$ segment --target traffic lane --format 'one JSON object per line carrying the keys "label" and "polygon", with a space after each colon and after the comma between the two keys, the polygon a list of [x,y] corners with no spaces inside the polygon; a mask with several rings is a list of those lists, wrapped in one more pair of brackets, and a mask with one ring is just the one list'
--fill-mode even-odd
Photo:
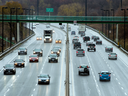
{"label": "traffic lane", "polygon": [[[113,73],[110,67],[108,67],[106,63],[102,58],[97,52],[87,52],[87,55],[86,55],[89,59],[92,69],[93,72],[95,77],[96,77],[96,80],[98,84],[100,92],[102,96],[109,96],[107,95],[112,96],[114,96],[118,94],[121,94],[119,96],[124,93],[121,89],[119,85],[118,86],[118,82],[116,82],[116,77],[115,79],[112,75],[113,75]],[[111,81],[109,82],[100,82],[99,79],[99,74],[97,74],[101,71],[108,71],[112,73],[111,75]]]}
{"label": "traffic lane", "polygon": [[[59,62],[57,63],[48,63],[48,56],[47,59],[45,61],[44,66],[40,73],[49,73],[49,74],[51,77],[50,81],[50,85],[42,84],[44,85],[37,85],[35,89],[36,91],[32,93],[31,94],[35,96],[40,96],[42,95],[47,96],[51,96],[51,95],[55,96],[59,95],[60,96],[64,96],[65,92],[64,94],[65,90],[64,92],[65,88],[64,84],[65,76],[65,49],[66,45],[65,47],[65,42],[64,42],[66,38],[62,35],[65,35],[59,31],[55,31],[59,33],[55,33],[59,35],[57,36],[61,36],[61,37],[64,41],[63,40],[63,44],[55,44],[54,42],[53,47],[58,46],[60,46],[62,49],[59,59]],[[44,91],[41,91],[42,90]]]}
{"label": "traffic lane", "polygon": [[[105,56],[103,57],[107,64],[107,66],[111,68],[114,73],[114,75],[113,75],[116,79],[116,80],[118,83],[123,89],[124,90],[125,90],[128,95],[127,91],[128,89],[127,87],[128,85],[127,82],[126,84],[128,77],[126,73],[128,73],[128,66],[123,62],[121,61],[123,60],[119,60],[121,59],[117,57],[117,60],[109,60],[108,57],[109,56]],[[105,55],[101,52],[98,53],[102,56]]]}
{"label": "traffic lane", "polygon": [[75,86],[74,90],[75,94],[74,92],[75,95],[72,96],[78,96],[78,95],[83,96],[87,95],[85,96],[95,96],[93,95],[98,96],[99,93],[98,93],[96,85],[93,77],[91,73],[91,71],[89,68],[90,72],[90,73],[89,77],[87,74],[83,74],[79,75],[78,72],[78,68],[80,64],[87,64],[89,66],[88,60],[87,60],[86,56],[76,56],[76,50],[73,50],[71,46],[70,53],[71,51],[71,60],[70,58],[71,62],[70,64],[74,65],[73,66],[73,71],[74,75],[72,79],[74,80],[74,88]]}
{"label": "traffic lane", "polygon": [[[2,90],[1,90],[1,94],[6,94],[6,92],[9,89],[15,86],[10,86],[11,84],[15,84],[16,80],[19,78],[21,73],[24,72],[24,70],[26,70],[28,68],[28,60],[29,60],[29,56],[28,56],[31,53],[33,52],[31,51],[30,50],[28,51],[28,55],[27,56],[24,55],[24,56],[20,56],[19,55],[16,58],[22,58],[22,59],[27,60],[25,62],[26,65],[25,65],[25,68],[16,68],[16,75],[15,76],[9,76],[9,78],[7,79],[8,80],[8,82],[6,82],[6,84],[4,86],[1,86],[2,88],[1,88]],[[31,50],[33,49],[33,47],[36,47],[34,45],[29,46],[31,48]],[[14,62],[13,62],[14,60],[10,61],[11,63],[14,64]],[[8,77],[8,75],[6,77]],[[13,94],[12,96],[14,96]],[[28,73],[28,72],[25,72]],[[4,81],[1,81],[4,82]],[[17,92],[18,92],[19,90]],[[37,43],[38,44],[38,43]],[[33,46],[33,47],[32,46]],[[15,58],[14,58],[15,59]],[[5,76],[5,75],[4,75]],[[4,77],[3,77],[4,78]],[[15,77],[15,78],[14,77]],[[20,81],[20,80],[19,80]]]}

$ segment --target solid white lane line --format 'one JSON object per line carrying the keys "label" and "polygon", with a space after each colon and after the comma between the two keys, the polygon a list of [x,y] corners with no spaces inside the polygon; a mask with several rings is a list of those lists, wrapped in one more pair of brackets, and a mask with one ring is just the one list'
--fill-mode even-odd
{"label": "solid white lane line", "polygon": [[124,94],[127,95],[127,93]]}
{"label": "solid white lane line", "polygon": [[32,90],[35,91],[35,89]]}

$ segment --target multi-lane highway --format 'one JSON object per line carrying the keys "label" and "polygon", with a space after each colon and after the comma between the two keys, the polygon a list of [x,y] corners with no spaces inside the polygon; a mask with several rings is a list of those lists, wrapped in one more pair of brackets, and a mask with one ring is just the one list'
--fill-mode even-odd
{"label": "multi-lane highway", "polygon": [[[65,61],[66,43],[66,34],[61,29],[51,26],[55,31],[55,33],[53,33],[53,42],[51,43],[44,43],[42,39],[42,41],[38,41],[36,40],[36,36],[42,36],[43,38],[43,31],[46,27],[46,25],[42,24],[38,24],[40,25],[36,25],[36,29],[34,29],[36,35],[29,40],[23,44],[18,47],[25,47],[29,50],[27,55],[18,55],[18,48],[13,51],[5,57],[4,58],[4,59],[0,61],[0,77],[1,75],[0,82],[0,96],[65,96],[65,87],[66,65]],[[69,64],[69,81],[70,89],[69,87],[70,96],[127,96],[128,94],[128,82],[127,84],[128,78],[128,57],[117,48],[107,41],[102,38],[99,34],[94,32],[89,29],[86,30],[86,35],[90,36],[95,35],[99,36],[103,43],[102,45],[97,45],[96,48],[96,52],[88,52],[87,49],[86,43],[83,42],[82,37],[77,33],[76,35],[79,36],[79,40],[81,43],[82,48],[85,49],[85,55],[83,58],[82,56],[76,57],[76,50],[73,49],[72,39],[74,35],[71,35],[71,31],[69,31],[69,47],[70,45],[69,52],[70,59]],[[14,62],[13,61],[17,58],[21,58],[25,60],[25,68],[16,68],[16,75],[3,75],[3,65],[9,63],[13,64]],[[62,51],[61,52],[58,63],[48,63],[48,56],[54,46],[60,46]],[[36,49],[34,48],[39,48],[43,49],[43,57],[39,57],[39,62],[37,63],[30,63],[29,60],[29,55],[33,54],[33,49]],[[38,78],[37,76],[42,73],[47,73],[51,76],[50,80],[51,80],[49,85],[46,84],[38,85]],[[78,73],[78,69],[77,67],[81,64],[88,64],[90,67],[90,74],[89,76],[83,75],[79,76]],[[108,60],[108,53],[105,52],[105,46],[107,46],[109,45],[113,46],[113,51],[117,53],[119,59],[115,60]],[[97,74],[101,71],[107,71],[111,72],[111,81],[109,82],[104,81],[100,82],[99,79],[99,74]],[[78,32],[78,26],[71,25],[71,30],[74,31]],[[61,40],[62,38],[62,42],[61,44],[57,44],[56,45],[55,40],[60,38]],[[58,27],[60,26],[57,24],[51,24]],[[66,25],[65,27],[64,31],[65,29],[66,31]]]}

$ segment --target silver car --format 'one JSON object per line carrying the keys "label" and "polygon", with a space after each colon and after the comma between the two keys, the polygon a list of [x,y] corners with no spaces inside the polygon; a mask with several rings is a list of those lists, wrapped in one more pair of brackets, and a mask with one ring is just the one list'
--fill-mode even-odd
{"label": "silver car", "polygon": [[86,44],[87,47],[89,44],[93,44],[93,42],[91,41],[87,41]]}
{"label": "silver car", "polygon": [[85,56],[85,50],[83,49],[77,49],[76,52],[76,56],[80,55]]}
{"label": "silver car", "polygon": [[117,54],[115,53],[109,53],[108,55],[108,59],[116,59],[117,61]]}
{"label": "silver car", "polygon": [[61,51],[61,47],[57,46],[52,48],[54,49],[58,49],[60,53]]}
{"label": "silver car", "polygon": [[86,64],[81,64],[78,68],[78,74],[81,75],[81,73],[88,73],[86,74],[90,75],[89,69],[87,68],[91,68]]}
{"label": "silver car", "polygon": [[38,77],[38,84],[44,83],[45,84],[50,84],[50,78],[49,74],[40,74]]}

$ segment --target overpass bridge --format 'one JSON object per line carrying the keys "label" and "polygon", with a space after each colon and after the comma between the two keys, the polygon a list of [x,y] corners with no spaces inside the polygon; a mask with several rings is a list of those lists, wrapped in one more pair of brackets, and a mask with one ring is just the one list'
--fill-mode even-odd
{"label": "overpass bridge", "polygon": [[8,15],[3,15],[3,19],[2,16],[1,14],[0,16],[0,22],[2,22],[2,20],[5,22],[33,22],[48,23],[73,23],[74,19],[75,21],[76,19],[77,23],[95,23],[95,24],[99,23],[104,24],[102,23],[107,24],[128,24],[128,18],[126,15],[124,19],[124,16],[113,16],[115,17],[111,16],[51,16],[35,15],[10,15],[12,16]]}

